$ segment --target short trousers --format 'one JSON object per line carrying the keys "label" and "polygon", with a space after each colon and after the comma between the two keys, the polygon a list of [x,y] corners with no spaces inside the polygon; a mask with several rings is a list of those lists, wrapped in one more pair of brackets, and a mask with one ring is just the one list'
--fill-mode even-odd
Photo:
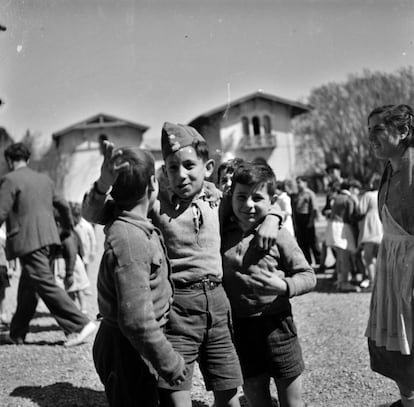
{"label": "short trousers", "polygon": [[280,316],[276,315],[266,315],[257,317],[233,319],[234,335],[236,349],[238,353],[244,378],[251,378],[266,374],[277,379],[287,379],[299,376],[304,371],[304,363],[295,325],[293,319],[292,315],[285,315]]}
{"label": "short trousers", "polygon": [[230,306],[222,285],[211,288],[175,288],[174,300],[167,324],[164,331],[166,336],[171,343],[174,349],[182,355],[186,363],[189,373],[186,381],[180,385],[172,386],[160,378],[158,386],[163,389],[178,390],[190,390],[191,388],[194,364],[197,360],[204,380],[207,391],[221,391],[234,389],[242,384],[242,377],[240,365],[234,345],[232,340]]}
{"label": "short trousers", "polygon": [[0,289],[2,289],[6,288],[10,286],[10,282],[9,279],[7,266],[0,266]]}
{"label": "short trousers", "polygon": [[148,367],[139,354],[133,347],[129,341],[122,333],[119,328],[113,327],[102,321],[96,336],[93,347],[93,357],[96,370],[104,386],[107,399],[110,407],[134,407],[138,405],[142,407],[157,407],[159,399],[158,395],[157,378],[150,372]]}

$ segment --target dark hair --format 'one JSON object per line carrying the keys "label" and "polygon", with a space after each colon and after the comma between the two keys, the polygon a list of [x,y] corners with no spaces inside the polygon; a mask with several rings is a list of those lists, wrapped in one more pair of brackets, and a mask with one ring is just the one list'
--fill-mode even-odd
{"label": "dark hair", "polygon": [[341,187],[341,182],[339,181],[334,181],[334,182],[330,184],[330,188],[331,192],[336,193],[340,191]]}
{"label": "dark hair", "polygon": [[198,158],[202,159],[204,163],[205,162],[209,160],[209,147],[207,142],[198,140],[194,140],[192,144],[192,146],[194,149]]}
{"label": "dark hair", "polygon": [[268,193],[271,197],[275,195],[276,187],[276,177],[271,167],[267,164],[257,164],[248,162],[244,162],[237,167],[233,176],[233,180],[231,190],[233,192],[236,184],[238,183],[242,185],[257,186],[266,186]]}
{"label": "dark hair", "polygon": [[276,181],[275,186],[275,188],[281,191],[286,192],[285,183],[285,181]]}
{"label": "dark hair", "polygon": [[356,179],[351,179],[348,184],[350,188],[351,187],[352,187],[360,189],[362,188],[362,185],[360,181]]}
{"label": "dark hair", "polygon": [[218,181],[220,181],[220,178],[222,173],[227,174],[233,174],[238,166],[244,162],[244,160],[240,158],[235,158],[226,161],[220,164],[218,168],[217,173]]}
{"label": "dark hair", "polygon": [[252,161],[252,163],[257,164],[267,164],[267,160],[263,157],[262,156],[259,156],[255,157]]}
{"label": "dark hair", "polygon": [[346,181],[342,181],[340,184],[340,189],[347,190],[349,189],[351,185],[350,182],[345,180]]}
{"label": "dark hair", "polygon": [[308,177],[304,176],[297,176],[296,179],[296,181],[299,181],[300,180],[308,184],[309,180],[308,181]]}
{"label": "dark hair", "polygon": [[155,174],[154,159],[150,152],[136,147],[122,147],[114,151],[115,156],[117,151],[121,150],[122,154],[120,158],[121,162],[128,162],[129,166],[125,170],[121,170],[114,184],[110,193],[115,202],[122,208],[128,208],[133,206],[143,197],[150,182],[150,178]]}
{"label": "dark hair", "polygon": [[9,159],[14,162],[21,161],[28,161],[30,157],[31,153],[29,149],[25,144],[21,143],[14,143],[7,147],[4,151],[4,156],[6,160]]}
{"label": "dark hair", "polygon": [[376,115],[380,115],[381,119],[383,123],[386,127],[391,127],[401,132],[405,131],[405,127],[408,127],[408,137],[401,141],[401,144],[406,148],[413,145],[414,138],[413,134],[414,120],[414,114],[413,110],[409,105],[403,104],[397,105],[386,105],[378,107],[372,110],[368,116],[368,121],[372,116]]}
{"label": "dark hair", "polygon": [[328,164],[326,168],[326,172],[328,172],[335,169],[340,170],[341,170],[341,168],[340,164],[336,163],[330,163],[332,164]]}

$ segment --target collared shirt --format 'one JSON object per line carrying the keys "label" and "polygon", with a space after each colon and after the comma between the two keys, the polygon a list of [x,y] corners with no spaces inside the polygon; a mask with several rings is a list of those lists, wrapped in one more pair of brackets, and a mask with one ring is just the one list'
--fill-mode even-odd
{"label": "collared shirt", "polygon": [[[234,316],[240,318],[256,316],[264,314],[278,314],[290,311],[290,305],[289,298],[311,291],[316,286],[316,278],[313,270],[306,260],[294,237],[286,230],[282,228],[279,232],[276,244],[267,251],[258,248],[254,243],[256,228],[245,234],[241,230],[235,222],[230,223],[224,228],[223,239],[223,267],[224,271],[223,284],[230,301]],[[245,276],[261,270],[270,271],[286,281],[288,288],[287,295],[264,294],[254,286],[250,286]]]}
{"label": "collared shirt", "polygon": [[188,201],[182,201],[170,191],[160,191],[159,196],[150,214],[151,218],[156,226],[161,230],[167,245],[169,258],[171,262],[173,271],[172,277],[174,282],[187,283],[197,281],[208,276],[219,281],[222,277],[222,268],[220,252],[221,238],[220,240],[219,206],[221,202],[221,192],[210,187],[208,194],[204,188],[196,197]]}
{"label": "collared shirt", "polygon": [[314,192],[307,187],[305,190],[298,193],[295,197],[293,204],[294,214],[305,214],[312,215],[317,208],[316,197]]}

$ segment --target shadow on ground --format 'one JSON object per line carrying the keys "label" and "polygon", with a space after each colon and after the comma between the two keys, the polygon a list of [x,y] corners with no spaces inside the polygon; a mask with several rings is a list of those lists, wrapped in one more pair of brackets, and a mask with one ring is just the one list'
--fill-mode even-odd
{"label": "shadow on ground", "polygon": [[75,387],[70,383],[60,382],[51,385],[43,386],[23,386],[15,388],[10,394],[11,397],[16,397],[30,400],[35,403],[40,407],[82,407],[86,406],[93,407],[100,407],[107,406],[107,402],[103,391],[98,391],[87,388]]}

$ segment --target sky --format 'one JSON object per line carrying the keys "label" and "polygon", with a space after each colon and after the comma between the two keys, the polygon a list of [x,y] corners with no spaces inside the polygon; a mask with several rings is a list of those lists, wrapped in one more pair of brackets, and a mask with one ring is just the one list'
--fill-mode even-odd
{"label": "sky", "polygon": [[414,0],[409,0],[159,0],[0,0],[0,24],[6,27],[6,31],[0,31],[0,98],[4,104],[0,106],[0,123],[15,140],[19,140],[27,129],[38,133],[47,144],[53,133],[102,112],[151,127],[143,137],[149,141],[158,141],[163,121],[186,123],[203,113],[260,89],[276,96],[305,103],[312,89],[332,81],[344,82],[350,74],[362,74],[363,70],[393,72],[414,63]]}

